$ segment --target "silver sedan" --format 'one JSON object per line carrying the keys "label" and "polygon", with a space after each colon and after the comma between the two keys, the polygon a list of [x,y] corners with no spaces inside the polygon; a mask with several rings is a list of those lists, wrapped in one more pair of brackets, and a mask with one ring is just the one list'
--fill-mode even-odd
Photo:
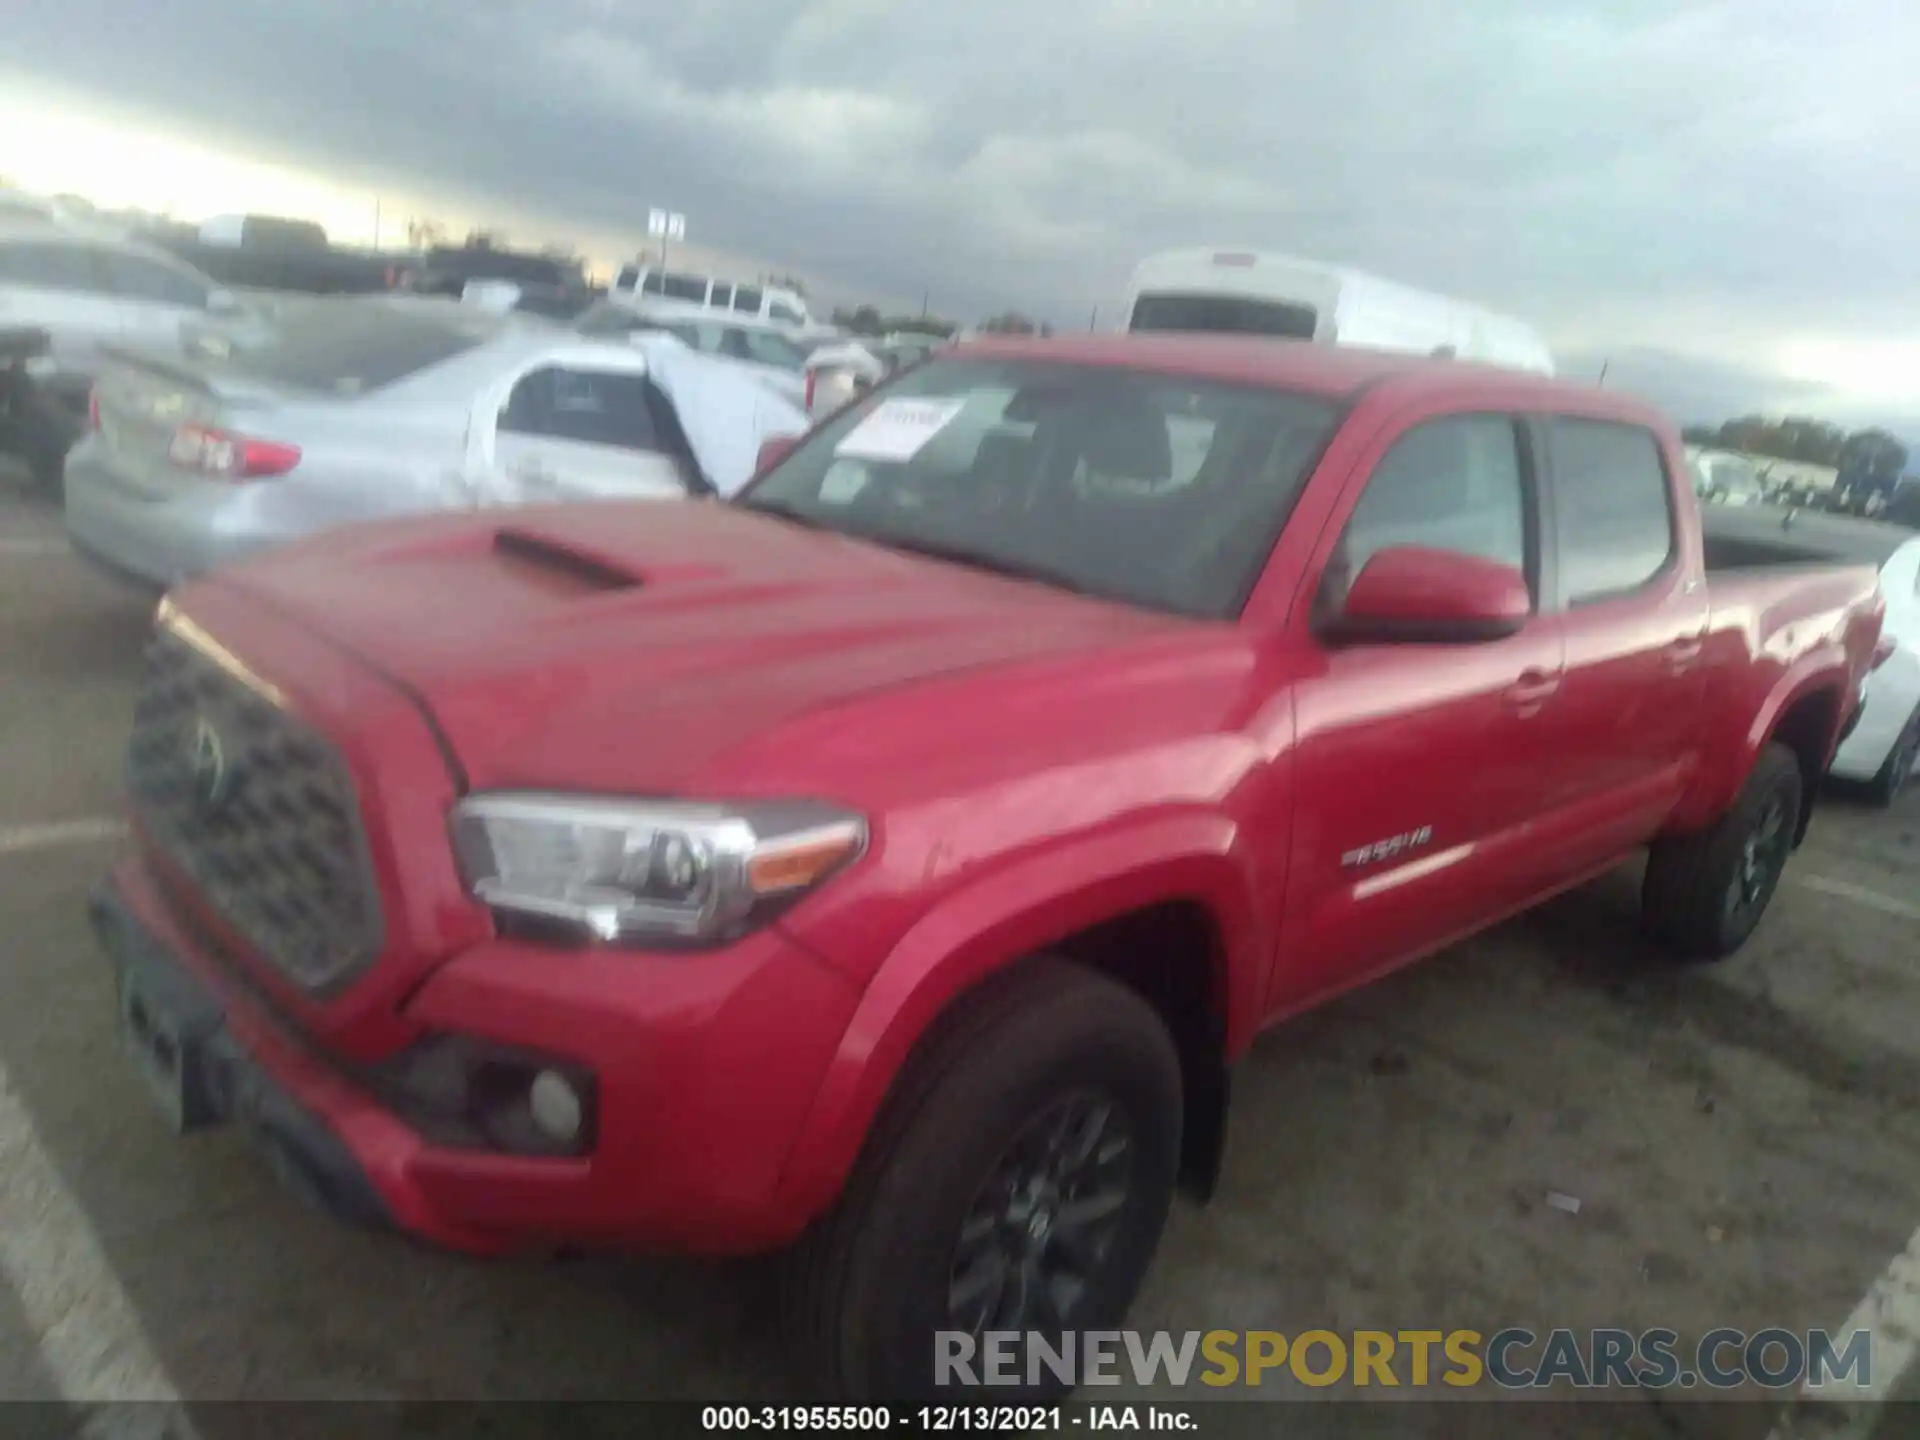
{"label": "silver sedan", "polygon": [[751,477],[762,442],[806,430],[806,413],[730,367],[661,334],[601,342],[527,316],[495,315],[444,300],[383,297],[317,303],[238,343],[193,353],[115,352],[95,388],[89,433],[68,458],[65,471],[66,524],[75,549],[115,571],[163,588],[194,574],[336,526],[422,512],[568,500],[729,495]]}

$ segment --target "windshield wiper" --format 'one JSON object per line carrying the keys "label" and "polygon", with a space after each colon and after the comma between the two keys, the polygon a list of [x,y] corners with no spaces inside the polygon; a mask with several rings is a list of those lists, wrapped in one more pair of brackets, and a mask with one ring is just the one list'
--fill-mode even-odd
{"label": "windshield wiper", "polygon": [[991,572],[1012,578],[1043,584],[1081,595],[1099,595],[1077,577],[1060,570],[1041,564],[991,555],[936,540],[900,536],[895,534],[860,532],[859,537],[878,545]]}

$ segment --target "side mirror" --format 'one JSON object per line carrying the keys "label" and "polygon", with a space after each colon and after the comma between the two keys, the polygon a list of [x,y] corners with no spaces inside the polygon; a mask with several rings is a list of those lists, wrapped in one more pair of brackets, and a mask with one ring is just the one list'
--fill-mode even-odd
{"label": "side mirror", "polygon": [[766,473],[779,463],[797,447],[799,436],[781,436],[769,439],[763,442],[759,449],[756,464],[756,475]]}
{"label": "side mirror", "polygon": [[1503,639],[1520,631],[1532,615],[1532,598],[1525,575],[1515,567],[1454,552],[1414,546],[1386,548],[1373,556],[1351,583],[1341,608],[1321,627],[1329,639],[1343,644],[1383,644],[1406,643],[1467,644]]}

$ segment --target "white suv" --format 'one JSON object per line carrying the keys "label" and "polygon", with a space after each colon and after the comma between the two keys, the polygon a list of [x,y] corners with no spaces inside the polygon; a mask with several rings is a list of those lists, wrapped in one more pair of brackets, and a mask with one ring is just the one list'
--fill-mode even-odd
{"label": "white suv", "polygon": [[6,446],[26,461],[41,484],[57,485],[66,449],[84,430],[89,391],[107,346],[132,346],[177,351],[196,325],[233,312],[236,301],[211,281],[160,250],[92,228],[49,220],[12,219],[0,222],[0,327],[44,330],[51,339],[50,361],[35,374],[41,403],[31,423],[14,425]]}

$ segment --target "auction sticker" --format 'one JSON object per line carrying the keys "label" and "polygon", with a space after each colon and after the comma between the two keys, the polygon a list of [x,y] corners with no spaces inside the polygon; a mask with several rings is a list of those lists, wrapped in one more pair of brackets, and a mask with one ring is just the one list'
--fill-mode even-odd
{"label": "auction sticker", "polygon": [[834,447],[836,457],[901,464],[912,459],[932,438],[947,426],[964,406],[965,400],[915,399],[894,398],[882,402]]}

